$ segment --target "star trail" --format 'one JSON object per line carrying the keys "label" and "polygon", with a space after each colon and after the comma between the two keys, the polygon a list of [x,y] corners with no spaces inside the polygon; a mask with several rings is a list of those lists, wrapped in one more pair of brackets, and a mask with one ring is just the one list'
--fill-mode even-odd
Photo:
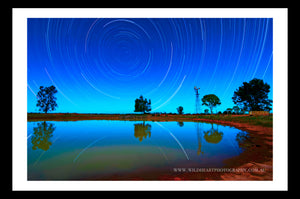
{"label": "star trail", "polygon": [[[272,87],[268,97],[273,100],[273,18],[27,18],[27,112],[37,112],[36,101],[36,95],[39,90],[39,86],[47,86],[54,85],[57,89],[57,112],[100,113],[134,113],[134,100],[141,95],[152,101],[152,112],[171,112],[175,113],[178,106],[184,106],[184,113],[195,113],[195,101],[194,86],[200,87],[200,99],[206,94],[214,94],[218,96],[222,104],[214,110],[223,111],[234,106],[232,100],[233,92],[245,81],[249,81],[254,78],[262,79]],[[201,107],[202,113],[206,107]]]}

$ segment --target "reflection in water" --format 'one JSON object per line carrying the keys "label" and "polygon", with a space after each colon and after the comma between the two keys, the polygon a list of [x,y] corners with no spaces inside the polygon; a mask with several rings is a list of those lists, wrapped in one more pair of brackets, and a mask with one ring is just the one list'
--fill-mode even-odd
{"label": "reflection in water", "polygon": [[157,122],[154,122],[161,127],[169,132],[169,133],[177,143],[180,147],[185,155],[188,161],[189,159],[189,158],[184,148],[180,142],[172,132],[161,124]]}
{"label": "reflection in water", "polygon": [[204,131],[204,137],[206,141],[206,142],[216,144],[220,142],[222,140],[223,136],[223,132],[219,132],[218,129],[218,124],[216,129],[215,130],[212,123],[211,126],[212,124],[212,128],[210,130],[206,131]]}
{"label": "reflection in water", "polygon": [[201,148],[202,146],[202,138],[201,138],[199,125],[201,124],[197,123],[196,124],[196,129],[197,133],[198,143],[197,155],[203,154],[204,153]]}
{"label": "reflection in water", "polygon": [[184,123],[182,122],[177,122],[178,126],[183,127],[184,125]]}
{"label": "reflection in water", "polygon": [[102,137],[98,139],[93,141],[94,142],[92,142],[78,153],[78,155],[73,159],[73,163],[75,163],[78,158],[79,158],[81,154],[85,152],[86,150],[92,146],[97,142],[104,139],[106,137]]}
{"label": "reflection in water", "polygon": [[236,137],[236,141],[238,142],[240,148],[244,149],[245,150],[249,148],[253,145],[252,141],[250,139],[250,135],[249,137],[248,133],[242,131],[238,133],[237,133]]}
{"label": "reflection in water", "polygon": [[[219,125],[197,122],[184,122],[184,126],[180,127],[178,122],[125,121],[116,121],[86,120],[88,121],[65,122],[61,121],[57,122],[28,122],[27,173],[27,180],[136,180],[158,180],[165,176],[175,177],[180,176],[195,176],[195,178],[202,178],[202,174],[197,175],[179,172],[175,171],[174,168],[222,168],[228,165],[227,160],[234,161],[237,156],[244,151],[244,147],[249,146],[249,140],[253,146],[257,140],[247,133],[237,129]],[[252,156],[246,159],[252,160]],[[204,177],[211,174],[205,174]]]}
{"label": "reflection in water", "polygon": [[142,123],[134,124],[134,136],[139,139],[140,143],[144,138],[147,138],[147,136],[151,137],[151,125],[149,124],[145,124],[145,122]]}
{"label": "reflection in water", "polygon": [[52,135],[55,129],[54,124],[50,123],[46,123],[45,121],[41,123],[37,123],[37,127],[34,127],[33,130],[33,136],[31,137],[32,149],[35,150],[38,148],[43,150],[46,151],[49,149],[52,144],[49,140],[53,135]]}

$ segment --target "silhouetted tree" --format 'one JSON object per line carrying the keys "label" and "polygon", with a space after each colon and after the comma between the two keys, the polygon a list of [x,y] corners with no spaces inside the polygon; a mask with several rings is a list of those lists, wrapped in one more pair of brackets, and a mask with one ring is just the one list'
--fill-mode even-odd
{"label": "silhouetted tree", "polygon": [[249,111],[270,111],[271,109],[270,105],[271,107],[272,100],[268,99],[268,94],[270,91],[270,85],[266,83],[264,83],[262,79],[253,78],[249,83],[247,82],[243,82],[243,85],[238,88],[234,93],[234,95],[232,98],[234,103],[239,106],[242,110]]}
{"label": "silhouetted tree", "polygon": [[56,102],[57,98],[53,95],[57,93],[55,86],[51,85],[53,86],[47,87],[40,86],[40,90],[37,94],[37,98],[38,100],[36,106],[39,107],[39,111],[44,111],[42,112],[46,113],[49,111],[53,111],[57,107],[57,103]]}
{"label": "silhouetted tree", "polygon": [[215,95],[213,94],[211,94],[203,96],[203,98],[201,99],[203,103],[201,104],[207,106],[210,108],[211,112],[212,115],[213,112],[212,111],[214,107],[221,104],[221,102],[219,98]]}
{"label": "silhouetted tree", "polygon": [[183,114],[183,108],[184,107],[180,106],[177,108],[178,114]]}
{"label": "silhouetted tree", "polygon": [[232,114],[232,110],[234,109],[231,108],[227,108],[226,110],[227,114]]}
{"label": "silhouetted tree", "polygon": [[240,110],[241,109],[237,106],[233,106],[233,109],[236,114],[238,114]]}
{"label": "silhouetted tree", "polygon": [[141,94],[140,98],[137,98],[135,101],[135,108],[134,112],[143,112],[143,113],[151,111],[151,102],[150,98],[148,101],[145,97],[145,100]]}

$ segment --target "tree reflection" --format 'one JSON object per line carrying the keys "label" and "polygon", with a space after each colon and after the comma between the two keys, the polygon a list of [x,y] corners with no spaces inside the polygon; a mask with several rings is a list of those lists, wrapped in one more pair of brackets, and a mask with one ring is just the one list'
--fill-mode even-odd
{"label": "tree reflection", "polygon": [[49,140],[53,135],[52,135],[55,129],[54,124],[50,123],[46,123],[45,121],[41,123],[37,123],[37,127],[33,128],[33,132],[34,131],[32,138],[31,136],[31,143],[33,144],[32,149],[34,150],[38,149],[38,148],[43,150],[46,151],[49,149],[52,144]]}
{"label": "tree reflection", "polygon": [[236,141],[238,142],[240,148],[244,149],[245,150],[251,147],[252,147],[253,143],[250,139],[250,137],[247,132],[240,131],[242,132],[237,133],[236,137]]}
{"label": "tree reflection", "polygon": [[178,126],[183,127],[184,125],[184,123],[182,122],[177,122]]}
{"label": "tree reflection", "polygon": [[149,124],[145,124],[145,122],[142,123],[134,124],[134,136],[139,139],[140,143],[144,138],[147,138],[147,136],[151,137],[151,125]]}
{"label": "tree reflection", "polygon": [[222,140],[223,136],[223,132],[219,132],[218,129],[218,124],[216,129],[215,130],[212,123],[211,126],[212,124],[212,128],[210,130],[206,131],[204,131],[204,136],[205,140],[209,143],[217,144],[218,143]]}

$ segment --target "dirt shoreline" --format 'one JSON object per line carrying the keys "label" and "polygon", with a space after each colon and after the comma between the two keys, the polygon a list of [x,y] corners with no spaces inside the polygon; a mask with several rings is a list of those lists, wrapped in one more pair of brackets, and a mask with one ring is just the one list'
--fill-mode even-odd
{"label": "dirt shoreline", "polygon": [[206,122],[217,123],[222,125],[231,126],[244,131],[248,132],[251,139],[250,142],[253,144],[246,150],[238,156],[225,161],[228,168],[235,168],[238,172],[220,173],[220,180],[257,180],[273,180],[273,127],[267,127],[252,125],[245,123],[241,123],[225,121],[220,121],[204,119],[199,119],[199,121]]}
{"label": "dirt shoreline", "polygon": [[247,181],[251,180],[256,181],[273,181],[273,127],[266,127],[248,124],[246,123],[241,123],[226,121],[206,119],[193,119],[193,121],[198,121],[210,123],[214,123],[223,125],[227,126],[231,126],[241,130],[249,133],[250,141],[251,145],[247,147],[247,149],[238,156],[227,160],[224,162],[226,165],[224,169],[220,168],[221,172],[198,172],[184,173],[175,177],[169,176],[165,176],[161,178],[165,180],[171,179],[176,180],[214,180],[237,181]]}
{"label": "dirt shoreline", "polygon": [[[32,114],[28,113],[27,118],[28,121],[70,121],[93,120],[115,120],[138,121],[166,121],[189,122],[199,122],[214,123],[226,126],[230,126],[249,133],[249,138],[247,146],[243,146],[246,150],[236,157],[224,161],[225,167],[231,172],[205,172],[177,173],[171,176],[159,176],[160,181],[161,180],[224,180],[228,181],[233,180],[273,180],[273,127],[269,127],[242,122],[230,121],[219,119],[199,118],[199,116],[187,115],[166,115],[168,114],[152,115],[148,114],[144,115],[126,114],[78,114],[74,113],[70,114]],[[239,115],[238,117],[245,117],[250,115]]]}

